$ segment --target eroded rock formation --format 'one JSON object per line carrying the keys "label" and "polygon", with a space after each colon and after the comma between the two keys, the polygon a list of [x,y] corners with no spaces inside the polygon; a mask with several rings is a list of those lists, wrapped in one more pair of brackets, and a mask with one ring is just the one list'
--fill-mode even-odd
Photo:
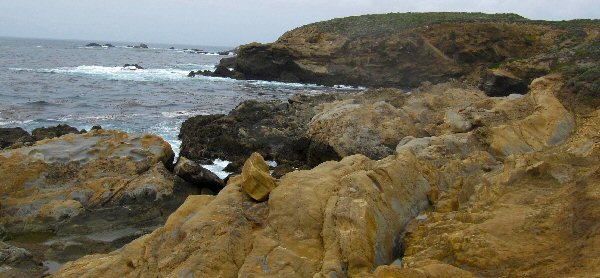
{"label": "eroded rock formation", "polygon": [[[423,88],[387,104],[385,100],[353,103],[366,108],[361,110],[340,99],[324,104],[323,114],[314,115],[313,120],[326,120],[319,130],[324,138],[333,138],[348,129],[357,129],[344,118],[353,118],[370,123],[374,115],[363,111],[380,109],[395,118],[403,118],[399,112],[407,113],[403,122],[390,122],[390,126],[406,126],[410,132],[399,132],[392,153],[377,161],[362,155],[349,155],[338,161],[325,162],[310,170],[294,171],[283,176],[264,202],[255,202],[242,188],[240,176],[230,178],[226,187],[216,196],[191,196],[168,220],[165,226],[111,253],[89,256],[66,264],[55,277],[73,277],[106,275],[125,277],[151,276],[270,277],[407,277],[588,276],[599,272],[596,255],[600,242],[596,239],[597,197],[593,188],[597,185],[598,153],[596,140],[600,117],[597,111],[585,115],[569,112],[554,95],[565,81],[558,75],[535,80],[525,97],[490,98],[475,89],[449,84]],[[357,148],[369,149],[372,145],[370,141],[354,140]],[[388,129],[374,129],[373,133],[383,139]],[[434,113],[421,115],[419,108],[428,106]],[[323,117],[327,112],[344,111],[337,117]],[[507,130],[513,130],[518,136],[507,140]],[[331,141],[332,147],[344,148],[343,142]],[[462,128],[467,121],[471,124],[471,128]],[[375,121],[386,123],[385,118]]]}

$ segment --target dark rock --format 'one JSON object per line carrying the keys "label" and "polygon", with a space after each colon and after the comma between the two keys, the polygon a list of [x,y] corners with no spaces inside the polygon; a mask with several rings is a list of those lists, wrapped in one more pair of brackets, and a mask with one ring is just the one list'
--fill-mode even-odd
{"label": "dark rock", "polygon": [[483,75],[480,85],[480,89],[485,92],[489,96],[498,97],[503,96],[507,96],[511,94],[523,94],[527,93],[528,89],[528,82],[512,75],[510,73],[496,70],[497,71],[489,71]]}
{"label": "dark rock", "polygon": [[125,68],[132,70],[143,69],[144,69],[143,67],[137,64],[126,64],[122,67]]}
{"label": "dark rock", "polygon": [[87,47],[100,47],[103,46],[97,43],[90,43],[85,46]]}
{"label": "dark rock", "polygon": [[171,50],[175,50],[175,48],[173,47],[168,48]]}
{"label": "dark rock", "polygon": [[78,134],[79,130],[78,129],[65,124],[61,124],[53,127],[47,127],[37,128],[32,131],[32,135],[35,140],[38,141],[45,139],[49,139],[62,136],[68,134]]}
{"label": "dark rock", "polygon": [[272,173],[272,176],[276,178],[279,178],[288,173],[296,170],[295,168],[288,164],[282,164],[284,165],[279,165],[276,167],[275,168]]}
{"label": "dark rock", "polygon": [[78,132],[81,134],[82,134],[89,132],[85,129],[82,129]]}
{"label": "dark rock", "polygon": [[190,77],[195,77],[196,76],[196,72],[192,71],[190,71],[190,74],[189,72],[187,76]]}
{"label": "dark rock", "polygon": [[138,48],[145,49],[149,48],[147,47],[149,46],[143,43],[142,43],[138,45],[133,47],[134,48]]}
{"label": "dark rock", "polygon": [[197,163],[188,159],[184,157],[180,157],[174,169],[174,173],[181,178],[191,184],[195,185],[199,187],[208,188],[213,192],[219,192],[224,186],[223,181],[216,175],[203,167]]}
{"label": "dark rock", "polygon": [[257,101],[247,101],[243,102],[227,115],[202,115],[189,118],[182,125],[179,136],[182,141],[180,156],[194,160],[207,159],[223,159],[233,162],[226,167],[225,171],[238,173],[245,160],[254,152],[259,152],[266,160],[274,160],[281,164],[288,164],[293,167],[300,167],[306,165],[308,161],[308,153],[311,141],[307,136],[307,128],[311,118],[315,115],[318,104],[326,100],[332,101],[336,99],[336,95],[322,95],[310,97],[300,95],[294,97],[295,101],[288,103],[280,101],[261,102]]}
{"label": "dark rock", "polygon": [[110,48],[114,48],[115,46],[109,43],[108,43],[103,46]]}
{"label": "dark rock", "polygon": [[94,125],[93,127],[92,125],[91,131],[96,130],[100,130],[103,128],[99,125]]}
{"label": "dark rock", "polygon": [[14,128],[0,128],[0,149],[4,148],[20,143],[30,143],[35,141],[33,137],[26,131],[21,128],[18,127]]}

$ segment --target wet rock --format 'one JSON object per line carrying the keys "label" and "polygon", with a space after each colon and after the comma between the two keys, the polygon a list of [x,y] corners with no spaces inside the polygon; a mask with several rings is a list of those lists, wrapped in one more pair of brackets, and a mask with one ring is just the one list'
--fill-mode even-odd
{"label": "wet rock", "polygon": [[103,128],[99,125],[95,125],[93,126],[92,127],[90,130],[92,131],[95,130],[100,130]]}
{"label": "wet rock", "polygon": [[109,43],[108,43],[103,46],[105,47],[112,48],[116,47],[115,46]]}
{"label": "wet rock", "polygon": [[85,46],[87,47],[100,47],[103,46],[97,43],[90,43]]}
{"label": "wet rock", "polygon": [[263,201],[267,199],[270,193],[277,185],[274,178],[270,176],[269,168],[262,156],[257,153],[253,153],[246,161],[243,167],[240,182],[241,188],[256,201]]}
{"label": "wet rock", "polygon": [[168,49],[172,50],[175,50],[175,47],[171,47]]}
{"label": "wet rock", "polygon": [[32,131],[32,135],[35,140],[38,141],[46,139],[52,139],[50,138],[60,137],[67,134],[79,134],[79,130],[76,128],[65,124],[61,124],[53,127],[47,127],[37,128]]}
{"label": "wet rock", "polygon": [[136,46],[133,46],[133,48],[138,48],[145,49],[149,48],[147,47],[149,46],[143,43],[140,44]]}
{"label": "wet rock", "polygon": [[9,147],[16,144],[21,144],[32,143],[35,139],[26,131],[21,128],[18,127],[14,128],[0,128],[0,149]]}
{"label": "wet rock", "polygon": [[175,166],[174,170],[174,174],[193,185],[204,188],[204,187],[208,188],[213,192],[218,193],[224,186],[224,182],[216,175],[203,167],[197,163],[188,159],[184,157],[179,157],[179,159]]}
{"label": "wet rock", "polygon": [[122,67],[125,69],[135,70],[140,69],[144,69],[143,67],[137,64],[126,64]]}

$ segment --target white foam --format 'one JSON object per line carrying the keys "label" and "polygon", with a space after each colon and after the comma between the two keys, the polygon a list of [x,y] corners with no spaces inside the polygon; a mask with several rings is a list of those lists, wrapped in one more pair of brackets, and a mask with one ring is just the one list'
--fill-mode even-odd
{"label": "white foam", "polygon": [[215,160],[214,160],[212,165],[203,165],[201,166],[212,172],[218,176],[219,178],[224,179],[232,173],[224,171],[224,168],[228,166],[228,165],[232,162],[224,160],[218,159]]}
{"label": "white foam", "polygon": [[119,66],[111,67],[91,65],[93,66],[82,65],[84,66],[70,67],[65,67],[50,69],[31,69],[15,68],[11,70],[24,71],[33,71],[47,73],[53,73],[74,75],[95,77],[104,78],[112,80],[143,81],[169,81],[186,80],[187,78],[188,71],[185,70],[169,68],[165,69],[140,69],[132,70],[128,68],[124,68]]}
{"label": "white foam", "polygon": [[278,165],[276,161],[271,160],[267,160],[269,161],[266,161],[267,165],[273,168],[277,167],[277,165]]}
{"label": "white foam", "polygon": [[164,117],[168,118],[185,117],[194,116],[198,114],[197,112],[191,111],[182,110],[180,111],[169,111],[161,112],[161,115]]}

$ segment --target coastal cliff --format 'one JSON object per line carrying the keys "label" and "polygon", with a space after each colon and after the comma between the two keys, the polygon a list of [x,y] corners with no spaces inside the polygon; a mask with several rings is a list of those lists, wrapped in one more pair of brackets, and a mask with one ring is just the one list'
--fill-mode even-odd
{"label": "coastal cliff", "polygon": [[[224,76],[251,79],[258,79],[333,85],[338,84],[373,87],[416,87],[425,81],[436,83],[443,82],[453,78],[465,80],[479,87],[490,95],[505,95],[509,93],[525,93],[528,85],[533,79],[558,70],[580,81],[576,77],[591,69],[590,63],[597,66],[600,25],[597,20],[581,20],[554,22],[529,20],[514,14],[448,13],[391,13],[340,18],[306,25],[285,33],[276,42],[265,44],[253,43],[240,46],[236,58],[224,60],[219,72]],[[598,90],[596,82],[593,90]],[[233,72],[226,70],[232,68]]]}

